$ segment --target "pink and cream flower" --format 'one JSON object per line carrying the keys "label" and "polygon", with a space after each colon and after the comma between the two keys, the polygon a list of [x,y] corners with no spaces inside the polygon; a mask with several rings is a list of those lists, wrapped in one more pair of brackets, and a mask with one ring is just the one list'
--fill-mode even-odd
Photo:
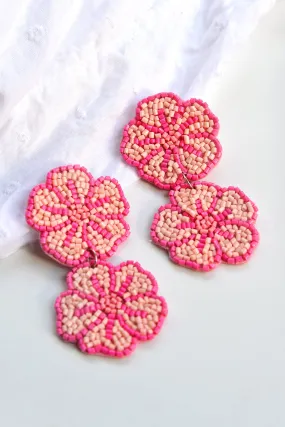
{"label": "pink and cream flower", "polygon": [[216,138],[219,128],[218,119],[210,110],[207,104],[198,99],[182,100],[176,95],[172,93],[160,93],[142,100],[138,104],[135,118],[125,127],[121,144],[121,153],[126,162],[137,168],[140,177],[162,189],[170,189],[184,182],[183,173],[191,182],[205,177],[220,159],[222,152],[221,145]]}
{"label": "pink and cream flower", "polygon": [[128,261],[116,267],[100,261],[94,268],[87,263],[72,270],[67,277],[68,290],[62,293],[57,299],[55,305],[57,317],[57,333],[64,340],[72,343],[76,343],[81,351],[91,354],[101,354],[116,357],[125,357],[134,351],[138,342],[153,339],[159,332],[167,315],[167,306],[164,298],[157,295],[157,284],[153,276],[142,268],[138,263]]}
{"label": "pink and cream flower", "polygon": [[170,191],[170,204],[161,207],[155,215],[151,228],[151,236],[154,242],[169,251],[171,259],[176,263],[196,270],[205,271],[211,270],[218,266],[222,261],[229,264],[240,264],[248,260],[259,240],[259,235],[254,225],[257,217],[257,207],[242,191],[234,187],[222,188],[216,185],[204,182],[199,182],[194,184],[192,188],[186,185],[182,185]]}
{"label": "pink and cream flower", "polygon": [[43,249],[47,254],[64,265],[73,266],[79,265],[89,259],[91,251],[95,252],[98,258],[102,260],[112,256],[119,244],[123,242],[129,235],[129,227],[123,218],[129,213],[129,205],[117,181],[109,177],[100,177],[96,181],[84,167],[76,166],[64,166],[51,170],[47,176],[46,183],[36,186],[32,191],[29,197],[26,213],[26,220],[31,227],[40,232],[40,242]]}

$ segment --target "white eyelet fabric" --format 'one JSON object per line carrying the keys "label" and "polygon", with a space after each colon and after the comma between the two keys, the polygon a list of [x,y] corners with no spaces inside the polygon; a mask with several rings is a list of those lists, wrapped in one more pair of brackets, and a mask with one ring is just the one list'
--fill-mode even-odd
{"label": "white eyelet fabric", "polygon": [[124,163],[119,154],[119,146],[123,127],[133,116],[136,103],[145,96],[163,91],[173,91],[183,98],[200,97],[207,100],[207,94],[212,82],[236,45],[245,40],[255,27],[261,16],[273,6],[274,0],[100,0],[9,0],[0,4],[0,257],[5,257],[27,242],[35,239],[36,235],[25,223],[24,214],[27,196],[33,186],[43,181],[48,171],[55,166],[71,163],[85,165],[95,176],[108,175],[116,177],[124,187],[138,179],[135,171]]}

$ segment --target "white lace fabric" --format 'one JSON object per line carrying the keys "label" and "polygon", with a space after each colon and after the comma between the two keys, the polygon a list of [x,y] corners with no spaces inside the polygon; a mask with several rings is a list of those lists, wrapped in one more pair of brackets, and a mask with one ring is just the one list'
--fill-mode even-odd
{"label": "white lace fabric", "polygon": [[0,223],[0,257],[6,257],[24,244],[36,238],[36,234],[26,225],[24,215],[27,198],[31,188],[45,179],[46,174],[51,168],[65,164],[80,164],[86,166],[95,176],[110,175],[117,178],[124,187],[138,179],[135,171],[121,160],[119,147],[123,126],[133,117],[136,103],[143,97],[163,91],[173,91],[185,99],[196,96],[207,100],[207,92],[220,67],[236,45],[247,37],[255,27],[261,16],[273,6],[274,0],[90,0],[10,0],[0,2]]}

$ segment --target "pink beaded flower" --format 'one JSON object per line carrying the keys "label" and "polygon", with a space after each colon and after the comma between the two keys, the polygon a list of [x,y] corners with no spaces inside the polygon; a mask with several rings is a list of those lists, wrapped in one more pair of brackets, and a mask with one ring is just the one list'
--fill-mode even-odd
{"label": "pink beaded flower", "polygon": [[111,256],[116,250],[119,244],[123,242],[129,235],[129,227],[123,218],[129,213],[129,205],[117,181],[109,177],[102,177],[96,180],[92,176],[84,167],[76,166],[64,166],[51,170],[47,176],[46,183],[36,186],[30,194],[26,214],[27,223],[33,228],[40,232],[40,243],[45,252],[59,262],[68,266],[77,266],[90,258],[90,250],[95,252],[99,259],[105,259]]}
{"label": "pink beaded flower", "polygon": [[153,339],[160,330],[167,315],[167,306],[164,298],[157,296],[157,284],[153,276],[142,268],[138,263],[127,261],[116,267],[104,262],[100,262],[94,268],[87,263],[72,270],[67,277],[68,290],[62,293],[57,299],[55,305],[57,316],[57,332],[62,339],[69,342],[76,343],[81,351],[91,354],[100,354],[117,357],[127,356],[134,351],[138,342]]}
{"label": "pink beaded flower", "polygon": [[191,182],[205,177],[220,159],[222,151],[219,141],[215,138],[219,128],[218,120],[209,109],[207,104],[197,99],[191,99],[185,102],[173,93],[161,93],[142,100],[138,104],[135,118],[125,127],[121,144],[121,153],[126,162],[136,167],[140,177],[163,189],[173,189],[177,184],[185,182],[183,173]]}
{"label": "pink beaded flower", "polygon": [[161,207],[155,215],[151,228],[151,235],[154,242],[169,251],[171,259],[178,264],[201,271],[208,271],[214,269],[223,261],[229,264],[239,264],[248,260],[257,244],[260,236],[254,226],[257,216],[257,207],[242,191],[234,187],[222,188],[216,185],[204,182],[198,182],[191,188],[186,185],[179,186],[170,192],[171,204]]}

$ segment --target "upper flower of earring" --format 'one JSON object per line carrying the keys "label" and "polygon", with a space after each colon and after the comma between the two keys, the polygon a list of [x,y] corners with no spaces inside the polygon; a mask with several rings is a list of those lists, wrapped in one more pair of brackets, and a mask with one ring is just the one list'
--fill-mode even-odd
{"label": "upper flower of earring", "polygon": [[129,211],[129,205],[117,181],[109,177],[102,177],[96,180],[92,176],[84,167],[76,166],[64,166],[51,170],[47,176],[46,183],[36,186],[30,194],[26,214],[27,223],[33,228],[40,232],[40,240],[43,250],[60,263],[70,266],[76,266],[88,260],[90,256],[90,251],[95,252],[99,260],[103,260],[113,255],[117,248],[129,235],[129,225],[123,220]]}
{"label": "upper flower of earring", "polygon": [[190,181],[198,180],[206,176],[217,163],[221,157],[222,149],[220,143],[215,137],[218,133],[219,125],[217,117],[209,110],[208,105],[200,100],[192,99],[185,102],[173,93],[161,93],[142,100],[137,106],[135,118],[125,127],[121,144],[121,153],[126,162],[137,168],[140,176],[160,188],[168,190],[184,182],[183,174]]}

